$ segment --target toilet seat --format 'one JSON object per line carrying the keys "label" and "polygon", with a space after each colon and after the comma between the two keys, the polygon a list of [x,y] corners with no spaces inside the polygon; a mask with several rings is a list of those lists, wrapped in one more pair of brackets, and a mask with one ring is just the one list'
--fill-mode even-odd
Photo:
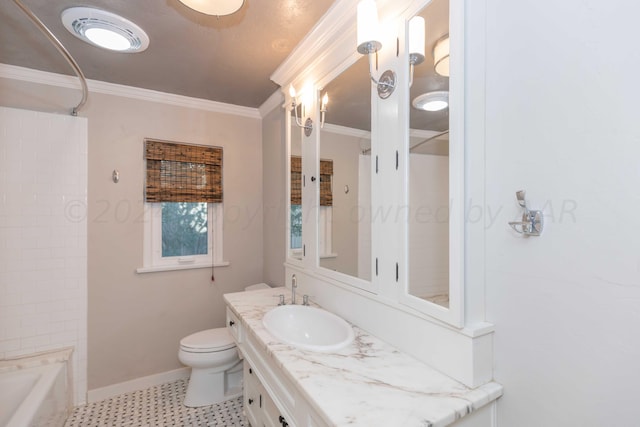
{"label": "toilet seat", "polygon": [[211,329],[198,332],[195,333],[183,338],[180,342],[181,349],[187,352],[196,353],[206,353],[223,351],[229,349],[234,348],[236,345],[232,337],[226,328],[219,328],[215,329]]}

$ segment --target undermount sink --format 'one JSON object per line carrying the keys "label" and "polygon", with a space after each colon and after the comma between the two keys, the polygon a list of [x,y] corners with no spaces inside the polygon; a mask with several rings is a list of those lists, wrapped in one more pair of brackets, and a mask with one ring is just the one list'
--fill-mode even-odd
{"label": "undermount sink", "polygon": [[265,314],[262,321],[268,332],[282,342],[302,349],[320,352],[330,352],[338,350],[350,344],[354,339],[353,328],[343,319],[325,310],[313,307],[300,305],[285,305],[274,308]]}

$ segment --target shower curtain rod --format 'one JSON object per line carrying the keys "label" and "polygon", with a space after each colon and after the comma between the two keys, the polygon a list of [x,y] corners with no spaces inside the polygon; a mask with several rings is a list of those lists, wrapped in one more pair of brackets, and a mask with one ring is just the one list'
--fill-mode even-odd
{"label": "shower curtain rod", "polygon": [[19,0],[13,0],[14,2],[51,42],[67,61],[74,70],[81,83],[83,93],[82,98],[79,104],[71,110],[71,116],[77,116],[78,111],[83,107],[87,100],[88,96],[88,89],[86,79],[78,64],[77,63],[68,51],[56,37],[36,15],[26,6]]}
{"label": "shower curtain rod", "polygon": [[[410,147],[410,152],[416,148],[428,142],[441,136],[449,133],[449,132],[448,128],[447,130],[443,131],[428,138],[422,141],[421,141]],[[365,155],[371,152],[371,148],[366,148],[368,149],[362,150],[362,154]]]}
{"label": "shower curtain rod", "polygon": [[444,131],[430,137],[422,141],[417,143],[414,145],[410,147],[410,152],[416,148],[432,140],[449,133],[449,131],[448,129]]}

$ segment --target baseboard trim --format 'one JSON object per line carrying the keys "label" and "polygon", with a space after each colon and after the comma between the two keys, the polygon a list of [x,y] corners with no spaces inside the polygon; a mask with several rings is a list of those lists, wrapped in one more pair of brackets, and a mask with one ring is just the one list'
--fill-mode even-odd
{"label": "baseboard trim", "polygon": [[141,390],[161,384],[178,380],[188,378],[190,374],[190,368],[186,367],[135,379],[95,389],[87,391],[87,402],[90,403],[101,401],[125,393]]}

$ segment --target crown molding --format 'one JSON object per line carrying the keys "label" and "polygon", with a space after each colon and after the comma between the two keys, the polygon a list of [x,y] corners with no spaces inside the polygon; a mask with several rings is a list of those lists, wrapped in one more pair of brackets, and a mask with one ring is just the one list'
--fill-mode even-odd
{"label": "crown molding", "polygon": [[310,64],[316,62],[319,56],[326,56],[336,47],[342,45],[335,43],[336,35],[353,39],[355,45],[356,31],[355,24],[357,3],[352,0],[340,0],[335,2],[311,30],[272,74],[271,80],[283,87],[297,79],[303,71]]}
{"label": "crown molding", "polygon": [[361,139],[371,140],[371,132],[363,130],[348,127],[326,123],[323,127],[321,131],[325,132],[347,136],[349,136]]}
{"label": "crown molding", "polygon": [[[262,118],[260,112],[257,108],[244,107],[208,100],[167,93],[158,91],[93,80],[86,80],[90,92],[159,103],[167,105],[182,107],[258,119]],[[4,78],[52,86],[82,90],[77,77],[53,73],[0,63],[0,78]]]}
{"label": "crown molding", "polygon": [[276,108],[282,107],[284,102],[284,96],[281,90],[277,89],[258,109],[261,118],[263,118]]}

